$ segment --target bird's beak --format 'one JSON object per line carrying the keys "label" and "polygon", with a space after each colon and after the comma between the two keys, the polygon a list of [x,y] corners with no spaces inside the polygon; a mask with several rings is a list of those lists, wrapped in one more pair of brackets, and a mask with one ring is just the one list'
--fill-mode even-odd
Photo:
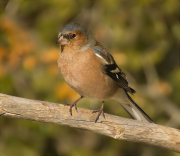
{"label": "bird's beak", "polygon": [[56,43],[57,44],[61,45],[65,45],[69,43],[69,40],[65,38],[61,35]]}

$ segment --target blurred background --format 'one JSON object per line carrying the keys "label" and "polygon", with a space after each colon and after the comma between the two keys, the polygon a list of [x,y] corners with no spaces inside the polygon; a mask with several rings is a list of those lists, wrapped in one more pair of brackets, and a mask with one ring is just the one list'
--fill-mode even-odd
{"label": "blurred background", "polygon": [[[132,97],[144,111],[158,124],[180,129],[180,112],[179,91],[180,79],[179,56],[179,41],[180,37],[179,30],[179,0],[126,1],[101,1],[97,0],[87,1],[69,0],[65,1],[31,0],[0,0],[0,92],[6,94],[26,98],[61,103],[70,103],[80,96],[68,86],[61,77],[57,64],[58,55],[60,48],[55,44],[58,38],[58,34],[65,25],[73,21],[79,23],[91,32],[95,39],[99,41],[114,57],[119,67],[127,74],[129,85],[138,92]],[[0,155],[5,156],[79,156],[126,156],[130,155],[151,156],[167,155],[176,156],[179,154],[163,149],[143,144],[117,140],[87,131],[63,126],[18,119],[13,119],[2,117],[0,119]],[[105,112],[112,114],[129,118],[129,116],[118,103],[112,100],[105,101]],[[78,103],[78,107],[88,108],[93,110],[100,108],[102,102],[88,99],[84,99]]]}

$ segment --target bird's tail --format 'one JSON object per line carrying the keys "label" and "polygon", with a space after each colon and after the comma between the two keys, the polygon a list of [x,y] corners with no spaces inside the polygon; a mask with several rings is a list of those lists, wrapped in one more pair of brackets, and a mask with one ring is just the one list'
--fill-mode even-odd
{"label": "bird's tail", "polygon": [[122,89],[120,89],[120,91],[112,98],[117,101],[121,104],[121,105],[128,113],[131,117],[137,120],[150,123],[154,123],[153,122],[149,116],[134,102],[127,92]]}

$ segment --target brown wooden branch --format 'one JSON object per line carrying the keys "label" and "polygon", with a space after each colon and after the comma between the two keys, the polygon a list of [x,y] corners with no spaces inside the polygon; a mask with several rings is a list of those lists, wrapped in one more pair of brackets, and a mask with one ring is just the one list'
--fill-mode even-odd
{"label": "brown wooden branch", "polygon": [[180,152],[180,130],[176,129],[155,124],[149,124],[130,119],[124,118],[117,116],[105,114],[105,119],[101,116],[97,123],[94,122],[96,115],[90,110],[79,108],[77,113],[73,108],[72,117],[69,112],[69,107],[62,104],[53,103],[42,101],[33,100],[11,96],[0,93],[0,115],[6,117],[19,118],[37,121],[50,123],[71,126],[69,127],[74,127],[88,130],[108,136],[117,139],[131,141],[136,142],[140,142],[156,146],[171,150],[176,152]]}

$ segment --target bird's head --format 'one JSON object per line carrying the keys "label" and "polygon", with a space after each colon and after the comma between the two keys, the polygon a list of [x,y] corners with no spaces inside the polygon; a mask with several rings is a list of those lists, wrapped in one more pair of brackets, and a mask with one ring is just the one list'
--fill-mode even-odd
{"label": "bird's head", "polygon": [[58,41],[56,43],[63,46],[70,45],[73,47],[75,47],[77,49],[83,49],[83,47],[85,47],[89,45],[94,45],[95,41],[91,35],[90,33],[89,33],[82,27],[78,24],[73,22],[74,23],[71,23],[65,26],[59,34],[58,37]]}

